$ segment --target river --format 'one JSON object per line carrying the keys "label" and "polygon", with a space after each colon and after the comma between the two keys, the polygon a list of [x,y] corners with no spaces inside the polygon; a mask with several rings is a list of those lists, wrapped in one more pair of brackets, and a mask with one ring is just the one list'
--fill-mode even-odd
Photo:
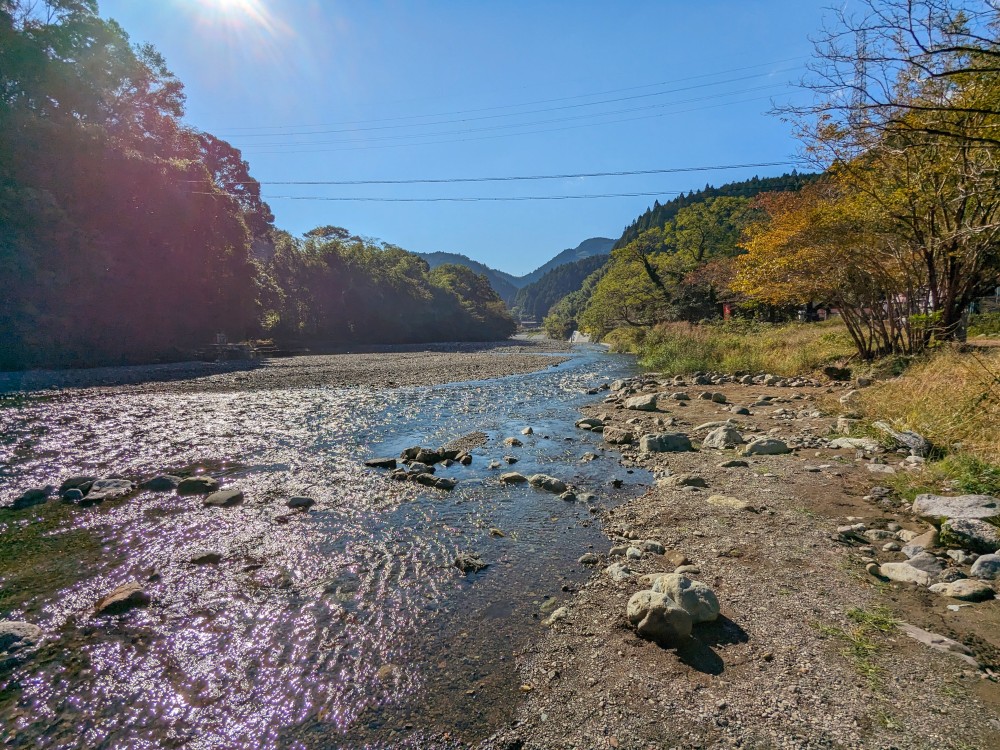
{"label": "river", "polygon": [[[0,414],[0,505],[7,504],[25,488],[82,473],[133,478],[202,470],[245,492],[246,502],[234,508],[203,508],[200,498],[150,492],[86,509],[52,500],[24,511],[0,511],[0,617],[33,621],[47,633],[37,652],[0,667],[0,741],[17,748],[445,747],[479,740],[513,718],[520,689],[515,655],[543,632],[539,622],[590,574],[575,559],[606,541],[590,508],[526,486],[504,487],[496,480],[500,471],[547,472],[597,495],[596,505],[608,507],[638,493],[651,480],[644,472],[626,473],[594,434],[573,427],[579,406],[599,399],[586,390],[636,371],[633,360],[584,345],[567,362],[536,373],[435,386],[386,389],[285,388],[234,392],[133,393],[129,389],[43,393],[4,399]],[[476,430],[491,438],[469,465],[438,470],[460,481],[451,493],[393,481],[361,462],[417,444],[436,446]],[[113,587],[131,580],[142,582],[154,603],[118,617],[93,617],[93,603]],[[465,576],[451,564],[460,551],[478,551],[490,567]],[[290,515],[284,501],[302,493],[318,501],[310,512]],[[516,455],[517,465],[490,471],[487,463]],[[218,564],[192,564],[205,551],[222,556]],[[508,436],[521,438],[524,447],[503,447]]]}

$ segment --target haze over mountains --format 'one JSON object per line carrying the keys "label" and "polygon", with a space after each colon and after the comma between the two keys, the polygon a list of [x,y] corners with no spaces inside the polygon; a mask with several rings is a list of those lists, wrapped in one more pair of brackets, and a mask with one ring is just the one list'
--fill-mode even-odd
{"label": "haze over mountains", "polygon": [[448,263],[465,266],[486,276],[494,290],[510,305],[520,289],[538,280],[549,271],[564,264],[573,263],[587,258],[609,254],[616,241],[610,238],[596,237],[583,241],[577,247],[563,250],[550,260],[533,271],[522,276],[515,276],[506,272],[491,268],[462,254],[443,252],[415,253],[420,257],[427,261],[432,268]]}

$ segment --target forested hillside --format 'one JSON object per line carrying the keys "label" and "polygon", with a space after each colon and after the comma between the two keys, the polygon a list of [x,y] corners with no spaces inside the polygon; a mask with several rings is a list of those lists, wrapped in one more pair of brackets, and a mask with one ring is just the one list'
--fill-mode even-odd
{"label": "forested hillside", "polygon": [[559,253],[550,260],[529,273],[516,279],[518,286],[522,288],[537,281],[550,271],[562,265],[579,261],[595,256],[608,256],[614,244],[614,240],[601,237],[594,237],[581,242],[577,247],[564,250]]}
{"label": "forested hillside", "polygon": [[185,357],[223,331],[233,340],[259,335],[317,336],[330,341],[428,340],[435,337],[484,339],[507,335],[513,326],[497,296],[476,276],[454,268],[429,270],[425,262],[396,248],[372,245],[335,228],[297,241],[273,229],[273,216],[238,149],[184,123],[184,88],[151,45],[132,45],[122,27],[99,17],[95,0],[0,0],[0,290],[0,369],[150,361]]}
{"label": "forested hillside", "polygon": [[416,253],[427,262],[432,269],[444,264],[460,265],[470,269],[476,273],[486,276],[492,287],[503,300],[509,304],[513,302],[518,290],[522,285],[517,278],[508,273],[491,268],[462,254],[443,252],[434,252],[430,253]]}
{"label": "forested hillside", "polygon": [[546,316],[553,305],[569,293],[579,289],[583,281],[592,273],[604,265],[610,257],[606,255],[596,255],[574,262],[565,263],[555,266],[536,281],[520,289],[514,299],[512,308],[515,315],[540,321]]}

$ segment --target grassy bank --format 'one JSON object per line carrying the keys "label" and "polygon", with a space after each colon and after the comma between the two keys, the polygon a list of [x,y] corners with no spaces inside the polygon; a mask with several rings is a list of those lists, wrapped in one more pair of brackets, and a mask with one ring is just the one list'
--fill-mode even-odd
{"label": "grassy bank", "polygon": [[855,349],[845,328],[837,321],[810,324],[796,323],[773,325],[744,321],[729,321],[721,323],[694,325],[683,323],[662,324],[652,329],[618,329],[605,339],[616,350],[637,354],[643,367],[670,375],[712,370],[731,372],[767,372],[783,376],[810,374],[829,364],[845,359],[854,353]]}

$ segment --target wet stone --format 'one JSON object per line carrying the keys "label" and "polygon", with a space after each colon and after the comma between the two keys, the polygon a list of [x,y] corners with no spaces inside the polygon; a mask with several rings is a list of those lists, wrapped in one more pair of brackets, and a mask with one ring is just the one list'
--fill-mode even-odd
{"label": "wet stone", "polygon": [[235,489],[227,489],[215,492],[207,496],[203,501],[203,505],[217,507],[230,507],[238,504],[244,501],[244,494],[241,490]]}
{"label": "wet stone", "polygon": [[177,486],[177,495],[186,495],[209,494],[219,489],[219,483],[216,479],[206,476],[194,476],[182,479]]}
{"label": "wet stone", "polygon": [[143,482],[140,486],[144,490],[156,492],[167,492],[175,490],[181,481],[181,478],[173,475],[159,475]]}
{"label": "wet stone", "polygon": [[134,608],[147,606],[151,599],[138,583],[133,582],[124,584],[116,588],[96,603],[95,608],[95,615],[112,615],[121,614]]}

